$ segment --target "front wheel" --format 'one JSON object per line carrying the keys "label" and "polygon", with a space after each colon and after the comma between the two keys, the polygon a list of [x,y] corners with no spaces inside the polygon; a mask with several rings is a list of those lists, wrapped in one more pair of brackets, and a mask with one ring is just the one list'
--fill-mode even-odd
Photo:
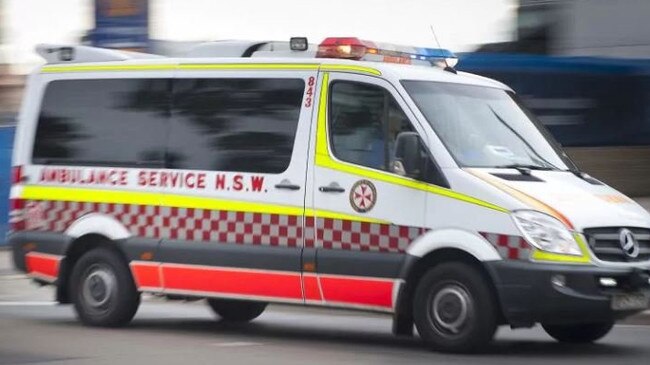
{"label": "front wheel", "polygon": [[90,251],[81,256],[73,268],[70,280],[70,285],[74,306],[79,318],[85,325],[112,327],[125,325],[130,322],[137,310],[140,303],[140,295],[136,288],[127,265],[121,257],[114,251],[104,248],[98,248]]}
{"label": "front wheel", "polygon": [[606,321],[608,322],[564,325],[554,325],[542,324],[542,326],[549,335],[560,342],[575,343],[590,343],[599,340],[608,334],[613,327],[614,323],[613,321]]}
{"label": "front wheel", "polygon": [[268,303],[260,302],[239,300],[219,299],[207,299],[208,304],[216,314],[220,316],[224,321],[233,322],[248,322],[256,318],[262,314]]}
{"label": "front wheel", "polygon": [[424,341],[432,348],[436,350],[450,352],[478,352],[490,343],[496,330],[497,322],[497,306],[495,297],[487,281],[474,266],[459,262],[441,264],[429,270],[422,278],[417,286],[414,299],[413,314],[417,330]]}

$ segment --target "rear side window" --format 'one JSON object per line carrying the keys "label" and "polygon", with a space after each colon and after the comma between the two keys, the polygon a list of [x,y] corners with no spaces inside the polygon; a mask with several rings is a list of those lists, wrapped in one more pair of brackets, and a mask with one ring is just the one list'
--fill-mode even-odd
{"label": "rear side window", "polygon": [[105,80],[59,80],[49,83],[46,89],[39,117],[33,153],[33,164],[60,164],[102,166],[162,166],[164,158],[164,144],[169,111],[169,80],[161,79],[109,79]]}
{"label": "rear side window", "polygon": [[168,146],[168,163],[170,168],[267,173],[281,173],[289,167],[304,91],[304,81],[300,79],[247,79],[175,79],[173,110]]}

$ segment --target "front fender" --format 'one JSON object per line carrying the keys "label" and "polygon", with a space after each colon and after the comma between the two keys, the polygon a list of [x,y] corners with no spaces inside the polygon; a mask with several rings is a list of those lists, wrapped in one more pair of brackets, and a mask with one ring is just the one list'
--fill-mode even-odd
{"label": "front fender", "polygon": [[406,253],[412,256],[418,257],[422,257],[436,250],[446,248],[452,248],[461,250],[471,255],[480,261],[493,261],[502,259],[497,250],[484,238],[477,233],[457,228],[446,228],[429,231],[412,242],[407,249]]}

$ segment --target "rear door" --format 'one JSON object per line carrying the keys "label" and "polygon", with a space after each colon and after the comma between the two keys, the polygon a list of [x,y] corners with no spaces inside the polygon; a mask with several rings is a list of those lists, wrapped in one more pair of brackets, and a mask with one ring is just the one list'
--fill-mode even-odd
{"label": "rear door", "polygon": [[395,138],[399,132],[421,132],[404,102],[389,83],[377,77],[339,73],[325,73],[320,76],[323,87],[320,93],[317,121],[315,162],[310,174],[313,192],[307,224],[314,229],[314,241],[306,241],[315,248],[315,274],[305,273],[305,294],[314,293],[310,300],[333,306],[345,306],[387,311],[393,311],[395,294],[400,285],[399,274],[408,244],[423,232],[425,212],[426,193],[419,188],[420,182],[391,172]]}
{"label": "rear door", "polygon": [[250,65],[246,71],[239,70],[235,65],[218,65],[218,71],[214,71],[215,65],[193,65],[191,70],[180,70],[174,82],[172,114],[167,145],[165,184],[160,180],[166,195],[162,210],[162,267],[165,293],[205,295],[231,298],[302,303],[301,261],[304,233],[304,205],[307,156],[312,103],[307,94],[309,82],[315,80],[316,70],[267,70],[265,65]]}
{"label": "rear door", "polygon": [[[147,188],[137,183],[137,176],[144,171],[157,171],[164,166],[164,144],[168,122],[170,71],[144,67],[137,72],[106,71],[100,67],[88,66],[69,66],[77,72],[55,73],[44,73],[38,76],[44,85],[43,95],[36,95],[29,100],[21,121],[19,144],[14,163],[22,167],[26,179],[12,191],[12,197],[23,199],[27,212],[22,223],[27,242],[39,242],[30,235],[48,236],[48,242],[38,246],[36,251],[61,260],[68,239],[89,234],[100,234],[117,242],[122,246],[130,262],[137,286],[141,289],[155,291],[160,289],[157,263],[149,261],[155,258],[160,239],[156,212],[160,202],[157,188]],[[30,103],[41,102],[40,108]]]}

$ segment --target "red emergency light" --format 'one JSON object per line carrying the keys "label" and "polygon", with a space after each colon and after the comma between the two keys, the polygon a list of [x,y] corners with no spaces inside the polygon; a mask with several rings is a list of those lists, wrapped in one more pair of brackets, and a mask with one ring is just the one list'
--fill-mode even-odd
{"label": "red emergency light", "polygon": [[454,67],[457,62],[457,57],[449,51],[443,49],[423,48],[397,45],[385,43],[377,43],[365,40],[361,40],[355,37],[328,37],[319,45],[316,57],[323,58],[331,58],[385,62],[407,64],[417,63],[431,65],[431,64],[442,67]]}
{"label": "red emergency light", "polygon": [[378,54],[378,49],[374,43],[366,41],[362,41],[354,37],[328,37],[318,47],[317,57],[324,58],[336,58],[353,59],[358,60],[365,56],[367,53],[374,54]]}

